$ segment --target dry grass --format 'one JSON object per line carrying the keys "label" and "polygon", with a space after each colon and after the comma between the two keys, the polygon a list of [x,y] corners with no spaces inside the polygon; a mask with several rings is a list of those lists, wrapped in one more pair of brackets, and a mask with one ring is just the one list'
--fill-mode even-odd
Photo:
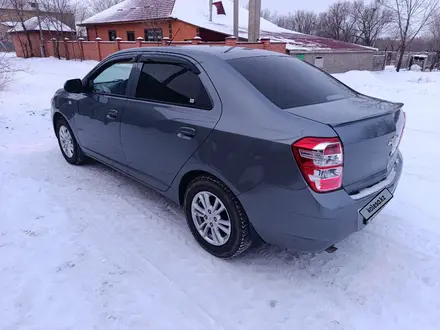
{"label": "dry grass", "polygon": [[7,54],[8,53],[0,53],[0,91],[4,89],[11,80],[15,72],[20,71],[16,68],[15,68],[10,58]]}

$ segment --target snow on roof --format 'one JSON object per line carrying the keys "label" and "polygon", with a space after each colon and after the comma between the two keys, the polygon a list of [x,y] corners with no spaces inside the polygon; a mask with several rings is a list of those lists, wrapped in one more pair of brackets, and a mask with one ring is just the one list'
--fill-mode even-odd
{"label": "snow on roof", "polygon": [[[41,26],[43,31],[56,31],[71,32],[75,32],[70,27],[59,21],[53,18],[45,17],[41,17]],[[27,31],[38,31],[40,30],[38,22],[38,17],[32,17],[24,22]],[[15,26],[15,28],[9,30],[8,32],[19,32],[24,31],[23,26],[22,28],[21,24]]]}
{"label": "snow on roof", "polygon": [[109,8],[83,21],[82,24],[95,24],[113,22],[119,22],[138,21],[150,19],[165,18],[170,17],[171,12],[175,2],[180,0],[126,0]]}
{"label": "snow on roof", "polygon": [[[263,18],[260,18],[260,37],[270,38],[271,41],[280,42],[286,42],[286,50],[299,51],[321,51],[340,50],[363,51],[367,50],[364,46],[343,42],[325,38],[303,34],[298,32],[282,28]],[[171,16],[191,24],[228,35],[233,35],[233,2],[229,0],[221,0],[227,15],[217,14],[216,7],[213,7],[212,21],[209,21],[209,6],[207,0],[176,0]],[[248,39],[248,19],[249,13],[247,9],[239,6],[239,38]]]}
{"label": "snow on roof", "polygon": [[[212,21],[209,21],[209,4],[208,0],[176,0],[171,16],[178,19],[197,26],[229,35],[233,35],[233,2],[229,0],[222,0],[222,2],[226,15],[218,14],[215,6],[213,6],[212,15]],[[248,10],[242,7],[239,7],[239,37],[246,38],[248,37],[248,20],[249,14]],[[260,31],[270,32],[289,33],[296,36],[299,33],[279,27],[265,19],[261,17],[260,24]]]}
{"label": "snow on roof", "polygon": [[[175,18],[193,25],[227,35],[233,35],[233,2],[230,0],[222,0],[222,2],[226,15],[218,14],[215,5],[212,9],[212,21],[209,21],[209,0],[126,0],[85,20],[81,24],[95,24],[115,22],[120,22],[139,21],[160,18]],[[365,51],[368,48],[358,45],[337,41],[330,39],[307,35],[280,27],[262,17],[260,20],[260,37],[271,38],[271,41],[286,42],[286,47],[288,50],[303,51],[319,50],[326,51],[337,49]],[[249,13],[247,9],[239,6],[239,38],[248,39],[248,21]]]}
{"label": "snow on roof", "polygon": [[273,40],[278,41],[283,41],[287,43],[286,46],[287,50],[292,51],[361,51],[374,51],[378,49],[345,42],[327,38],[316,36],[303,34],[299,35],[292,36],[291,33],[275,33],[269,34],[262,31],[261,34],[266,37],[270,37],[272,41]]}
{"label": "snow on roof", "polygon": [[11,28],[14,27],[20,23],[19,21],[2,21],[4,22],[0,22],[0,24],[2,24],[3,25]]}

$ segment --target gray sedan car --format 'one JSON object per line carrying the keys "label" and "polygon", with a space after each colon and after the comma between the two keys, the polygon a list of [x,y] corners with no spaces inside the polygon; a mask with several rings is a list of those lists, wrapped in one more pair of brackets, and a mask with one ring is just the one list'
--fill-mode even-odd
{"label": "gray sedan car", "polygon": [[93,158],[145,184],[184,207],[187,223],[197,242],[210,253],[221,258],[234,257],[247,250],[254,242],[261,241],[300,251],[322,251],[366,226],[392,198],[402,171],[402,157],[398,147],[404,130],[405,118],[401,103],[394,103],[360,94],[319,69],[287,55],[238,47],[205,46],[131,48],[113,54],[97,65],[85,78],[68,80],[63,89],[58,90],[52,100],[53,126],[63,155],[67,162],[76,165]]}

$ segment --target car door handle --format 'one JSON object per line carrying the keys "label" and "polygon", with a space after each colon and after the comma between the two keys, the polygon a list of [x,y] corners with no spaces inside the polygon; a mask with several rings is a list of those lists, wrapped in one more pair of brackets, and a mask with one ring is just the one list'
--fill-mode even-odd
{"label": "car door handle", "polygon": [[196,135],[196,131],[194,128],[188,127],[181,127],[176,135],[180,138],[188,140],[192,139]]}
{"label": "car door handle", "polygon": [[113,109],[111,111],[110,109],[107,113],[106,117],[111,120],[112,120],[116,119],[118,115],[118,111]]}

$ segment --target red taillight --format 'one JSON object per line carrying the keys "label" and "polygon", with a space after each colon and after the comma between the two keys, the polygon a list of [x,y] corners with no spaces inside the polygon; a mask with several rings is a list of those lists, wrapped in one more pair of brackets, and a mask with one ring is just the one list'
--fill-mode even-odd
{"label": "red taillight", "polygon": [[343,150],[341,142],[338,138],[316,138],[308,137],[300,140],[292,145],[294,156],[303,175],[309,185],[314,191],[319,193],[333,191],[342,187],[343,161]]}

